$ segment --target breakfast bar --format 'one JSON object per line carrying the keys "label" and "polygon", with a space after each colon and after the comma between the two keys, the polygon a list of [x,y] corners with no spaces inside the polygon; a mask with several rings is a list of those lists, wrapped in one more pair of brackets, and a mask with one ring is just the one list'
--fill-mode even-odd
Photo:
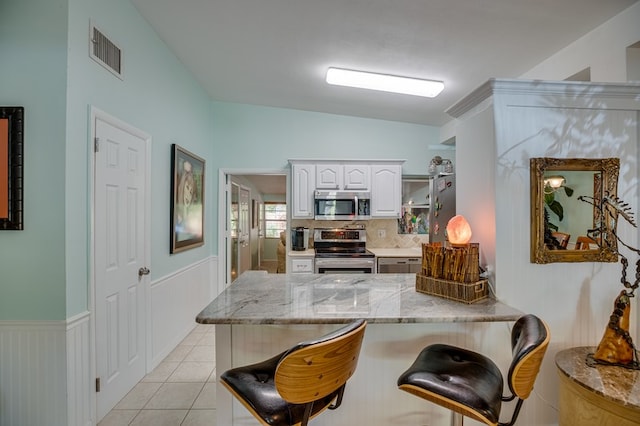
{"label": "breakfast bar", "polygon": [[[250,271],[243,274],[196,317],[197,323],[216,325],[216,378],[228,368],[264,360],[302,340],[321,335],[357,318],[367,319],[368,324],[357,370],[347,385],[343,404],[337,411],[313,420],[315,426],[342,424],[395,425],[421,425],[428,421],[430,425],[449,425],[450,412],[423,401],[419,401],[397,390],[396,383],[398,375],[408,367],[423,346],[435,342],[452,342],[488,350],[488,335],[501,339],[507,339],[510,331],[504,323],[516,320],[523,312],[491,298],[468,305],[415,291],[415,274],[269,274],[259,271]],[[217,425],[256,425],[256,420],[219,384],[217,392]],[[498,354],[508,359],[510,355],[508,344]]]}

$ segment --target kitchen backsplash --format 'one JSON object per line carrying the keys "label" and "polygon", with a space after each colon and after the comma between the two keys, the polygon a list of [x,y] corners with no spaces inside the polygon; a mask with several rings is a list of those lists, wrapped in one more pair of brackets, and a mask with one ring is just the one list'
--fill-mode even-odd
{"label": "kitchen backsplash", "polygon": [[[366,235],[367,239],[366,246],[370,248],[397,248],[420,247],[422,243],[428,243],[428,235],[422,234],[398,234],[398,224],[396,219],[378,219],[366,221],[328,221],[306,220],[291,220],[292,229],[300,226],[310,228],[310,240],[313,240],[313,228],[340,228],[347,225],[358,224],[363,224],[367,232]],[[310,241],[310,248],[312,245],[312,241]]]}

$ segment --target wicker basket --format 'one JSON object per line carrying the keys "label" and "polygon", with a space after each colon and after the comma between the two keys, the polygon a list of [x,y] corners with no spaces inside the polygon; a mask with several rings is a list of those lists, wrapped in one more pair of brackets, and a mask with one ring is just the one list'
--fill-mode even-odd
{"label": "wicker basket", "polygon": [[470,283],[465,283],[424,276],[420,274],[416,274],[416,291],[423,293],[437,296],[469,304],[479,301],[488,297],[488,281],[485,279]]}

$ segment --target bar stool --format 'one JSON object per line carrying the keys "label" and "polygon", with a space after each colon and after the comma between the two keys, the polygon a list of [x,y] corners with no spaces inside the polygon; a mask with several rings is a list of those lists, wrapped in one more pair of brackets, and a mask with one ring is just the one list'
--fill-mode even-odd
{"label": "bar stool", "polygon": [[306,426],[309,420],[327,409],[336,409],[341,405],[346,383],[355,371],[367,321],[358,320],[348,325],[317,339],[302,342],[282,353],[262,362],[228,370],[221,375],[221,382],[247,409],[262,425],[277,426]]}
{"label": "bar stool", "polygon": [[[495,363],[484,355],[461,348],[444,344],[433,344],[423,349],[411,367],[398,378],[397,384],[400,389],[447,408],[454,412],[492,426],[501,425],[514,425],[523,402],[530,395],[550,339],[550,335],[547,325],[535,315],[525,315],[517,320],[513,327],[511,335],[512,359],[508,373],[507,381],[511,394],[503,397],[503,377],[500,370]],[[499,419],[502,401],[511,401],[517,399],[510,423],[500,423]]]}

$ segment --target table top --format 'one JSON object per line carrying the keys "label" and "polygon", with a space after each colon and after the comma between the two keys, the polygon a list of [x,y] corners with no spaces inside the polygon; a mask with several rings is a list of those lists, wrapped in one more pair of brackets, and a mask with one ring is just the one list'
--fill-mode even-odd
{"label": "table top", "polygon": [[585,388],[611,401],[640,410],[640,370],[633,370],[622,367],[598,364],[590,367],[586,361],[588,355],[595,352],[596,347],[576,347],[557,352],[555,359],[556,365],[560,371],[572,381]]}
{"label": "table top", "polygon": [[523,312],[490,298],[467,304],[417,292],[415,288],[415,274],[268,274],[263,271],[247,271],[229,286],[201,312],[196,316],[196,322],[204,324],[319,324],[346,323],[356,318],[364,318],[370,323],[415,323],[515,321]]}

